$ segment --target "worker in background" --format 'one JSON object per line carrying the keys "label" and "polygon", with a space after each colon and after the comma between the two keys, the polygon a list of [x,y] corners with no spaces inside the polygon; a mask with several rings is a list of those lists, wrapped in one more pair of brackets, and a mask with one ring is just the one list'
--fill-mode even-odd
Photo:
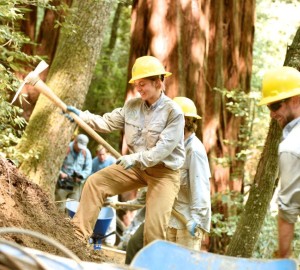
{"label": "worker in background", "polygon": [[167,240],[186,246],[195,250],[200,250],[203,236],[203,232],[210,233],[211,213],[210,184],[210,179],[211,175],[209,165],[207,154],[203,144],[197,137],[195,133],[197,129],[197,121],[202,118],[197,113],[196,107],[193,101],[185,97],[177,97],[173,99],[181,108],[185,116],[184,139],[184,143],[186,156],[184,164],[180,170],[180,189],[173,207],[176,211],[183,215],[188,222],[185,225],[172,214],[167,233]]}
{"label": "worker in background", "polygon": [[106,167],[116,163],[116,159],[108,153],[106,149],[101,145],[99,145],[96,150],[96,157],[93,158],[92,163],[92,173],[94,173]]}
{"label": "worker in background", "polygon": [[[177,97],[173,99],[181,108],[185,116],[184,137],[184,141],[186,157],[183,165],[180,170],[180,189],[177,197],[174,202],[173,209],[183,216],[187,222],[186,225],[174,215],[171,216],[167,231],[167,240],[187,247],[196,250],[200,250],[204,232],[210,233],[211,213],[210,178],[211,176],[207,155],[203,143],[196,137],[197,121],[202,118],[197,114],[196,106],[193,101],[185,97]],[[129,265],[137,252],[142,248],[143,236],[143,225],[138,228],[136,232],[129,241],[127,246],[125,263]]]}
{"label": "worker in background", "polygon": [[300,213],[300,123],[300,74],[297,69],[290,67],[283,67],[266,72],[263,78],[262,89],[262,98],[259,105],[267,105],[270,111],[270,115],[279,125],[283,129],[282,136],[278,151],[279,159],[279,179],[280,187],[278,195],[278,236],[279,248],[277,252],[277,257],[282,258],[288,258],[292,253],[291,244],[294,237],[295,224]]}
{"label": "worker in background", "polygon": [[55,200],[58,201],[58,206],[61,210],[65,210],[65,201],[69,198],[74,200],[79,201],[82,189],[83,184],[87,177],[91,174],[92,168],[92,157],[90,152],[87,147],[89,140],[87,136],[83,134],[79,134],[69,145],[67,149],[67,153],[60,171],[58,179],[56,186],[55,195]]}
{"label": "worker in background", "polygon": [[110,132],[116,130],[123,130],[130,154],[120,157],[115,164],[109,166],[91,175],[85,183],[78,209],[73,219],[76,235],[86,240],[92,235],[97,216],[106,198],[131,190],[148,186],[148,190],[146,202],[147,210],[145,219],[144,240],[145,245],[157,239],[166,239],[166,231],[169,221],[173,204],[179,190],[179,169],[183,164],[185,158],[183,140],[184,116],[179,106],[172,100],[164,94],[165,87],[164,78],[171,75],[157,58],[150,56],[144,56],[136,59],[132,69],[132,77],[129,82],[133,84],[140,96],[127,101],[122,108],[118,108],[102,116],[93,114],[87,111],[83,112],[71,106],[67,106],[67,110],[76,114],[89,125],[98,132]]}
{"label": "worker in background", "polygon": [[[97,149],[96,150],[96,157],[93,158],[92,163],[92,173],[95,173],[100,170],[105,168],[106,167],[116,163],[116,159],[114,157],[110,155],[107,151],[102,145],[98,145]],[[114,216],[106,232],[106,236],[113,232],[116,232],[117,225],[116,212],[116,211],[113,207]],[[109,246],[114,246],[116,241],[116,234],[112,234],[102,240],[103,243]],[[106,198],[106,202],[112,203],[118,201],[118,195],[110,197]]]}

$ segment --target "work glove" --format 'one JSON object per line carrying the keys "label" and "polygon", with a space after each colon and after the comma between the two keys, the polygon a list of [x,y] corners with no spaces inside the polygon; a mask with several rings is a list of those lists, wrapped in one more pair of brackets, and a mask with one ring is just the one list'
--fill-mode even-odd
{"label": "work glove", "polygon": [[[72,106],[67,106],[67,111],[72,112],[77,115],[79,116],[81,112],[80,110]],[[73,123],[74,121],[73,117],[69,114],[65,112],[62,112],[62,113],[69,121]]]}
{"label": "work glove", "polygon": [[70,114],[62,112],[61,114],[65,117],[72,123],[74,122],[74,120],[72,116]]}
{"label": "work glove", "polygon": [[132,167],[136,164],[135,156],[134,154],[132,155],[125,155],[119,158],[115,163],[120,165],[126,170]]}
{"label": "work glove", "polygon": [[195,237],[201,237],[202,233],[202,231],[199,225],[200,224],[197,224],[193,219],[189,221],[188,221],[186,225],[187,229],[192,236]]}
{"label": "work glove", "polygon": [[81,110],[78,109],[72,106],[69,106],[68,104],[67,109],[68,111],[72,112],[77,115],[80,116]]}

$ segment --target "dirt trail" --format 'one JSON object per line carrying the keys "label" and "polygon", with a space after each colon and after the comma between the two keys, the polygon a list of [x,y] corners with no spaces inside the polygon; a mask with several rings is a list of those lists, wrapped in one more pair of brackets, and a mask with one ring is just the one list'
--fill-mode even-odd
{"label": "dirt trail", "polygon": [[[85,243],[73,236],[73,229],[69,219],[64,216],[56,207],[54,202],[50,200],[47,194],[37,185],[31,182],[23,175],[18,170],[18,169],[5,159],[0,158],[0,227],[16,227],[30,230],[41,233],[46,236],[53,238],[76,254],[81,260],[100,263],[103,262],[114,263],[118,263],[114,257],[105,255],[103,251],[94,251],[92,247],[87,247]],[[0,235],[0,236],[23,246],[32,248],[60,256],[64,256],[60,251],[45,242],[30,236],[26,236],[19,234]]]}

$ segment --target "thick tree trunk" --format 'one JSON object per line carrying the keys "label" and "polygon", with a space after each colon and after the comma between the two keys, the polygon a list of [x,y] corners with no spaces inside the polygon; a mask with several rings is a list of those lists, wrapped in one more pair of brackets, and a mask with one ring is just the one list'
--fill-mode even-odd
{"label": "thick tree trunk", "polygon": [[[180,78],[177,95],[182,95],[192,99],[195,103],[198,110],[198,114],[205,118],[205,114],[203,110],[205,107],[205,94],[206,74],[209,40],[209,27],[210,5],[210,1],[186,1],[180,0],[180,8],[178,16],[179,16],[180,24],[179,53],[179,78]],[[199,121],[198,137],[202,138],[202,121]]]}
{"label": "thick tree trunk", "polygon": [[[216,91],[211,91],[215,88],[242,91],[246,93],[250,92],[250,83],[252,67],[252,51],[254,35],[254,23],[255,1],[251,0],[235,1],[211,1],[209,55],[207,61],[206,84],[201,86],[205,88],[205,102],[202,110],[205,112],[203,122],[203,142],[209,154],[213,175],[212,192],[223,192],[227,190],[236,190],[240,192],[242,188],[243,169],[237,173],[236,168],[243,168],[243,162],[236,163],[235,154],[240,150],[238,146],[240,127],[243,120],[241,117],[237,117],[230,112],[226,110],[226,103],[231,101]],[[199,99],[197,104],[201,104]],[[216,162],[216,158],[221,159]],[[224,161],[223,165],[220,161]]]}
{"label": "thick tree trunk", "polygon": [[[75,0],[71,7],[76,11],[69,19],[72,24],[76,26],[75,33],[62,29],[55,57],[48,75],[47,84],[66,104],[70,104],[79,108],[83,105],[97,59],[101,50],[103,31],[108,21],[109,14],[112,6],[108,1],[97,1],[91,0],[87,1]],[[31,179],[52,195],[54,194],[55,183],[62,163],[65,156],[67,147],[74,129],[74,125],[72,125],[61,115],[59,110],[49,101],[44,96],[40,96],[26,130],[26,136],[23,137],[18,147],[21,152],[25,154],[31,151],[37,152],[39,156],[36,160],[33,156],[21,164],[21,170]]]}
{"label": "thick tree trunk", "polygon": [[[128,70],[128,82],[131,75],[131,70],[136,58],[145,55],[152,55],[161,60],[167,70],[171,70],[173,74],[172,77],[166,79],[166,93],[172,96],[177,95],[178,87],[178,69],[173,67],[177,67],[178,63],[177,23],[177,1],[167,0],[163,1],[159,0],[146,1],[140,0],[135,0],[133,4],[132,14],[131,43]],[[129,98],[136,95],[131,85],[128,85],[127,98]]]}
{"label": "thick tree trunk", "polygon": [[[267,212],[275,187],[275,181],[277,176],[278,166],[278,146],[282,133],[275,120],[272,120],[270,126],[268,134],[262,154],[261,158],[258,164],[257,171],[254,181],[251,187],[249,197],[246,204],[245,209],[238,224],[237,228],[230,243],[226,254],[232,256],[247,257],[251,257]],[[286,58],[284,65],[294,67],[300,70],[300,28],[299,28],[293,41],[292,45],[288,47]]]}

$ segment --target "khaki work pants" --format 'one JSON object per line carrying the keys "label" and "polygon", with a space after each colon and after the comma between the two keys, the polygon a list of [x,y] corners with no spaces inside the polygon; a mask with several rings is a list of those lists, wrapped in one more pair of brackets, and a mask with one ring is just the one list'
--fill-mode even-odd
{"label": "khaki work pants", "polygon": [[100,210],[105,200],[109,196],[113,196],[128,191],[146,186],[148,186],[146,201],[146,212],[144,234],[144,246],[156,239],[166,239],[166,230],[168,226],[173,204],[179,190],[179,170],[172,170],[161,164],[142,170],[135,167],[126,170],[120,165],[114,164],[95,173],[89,177],[84,185],[79,206],[73,219],[73,223],[77,229],[77,234],[86,239],[91,236]]}
{"label": "khaki work pants", "polygon": [[198,237],[194,237],[189,233],[187,229],[180,229],[170,228],[170,226],[167,230],[167,239],[168,241],[176,243],[194,250],[198,250],[198,252],[201,248],[201,243],[203,236],[203,232],[200,228],[199,231],[199,235]]}

